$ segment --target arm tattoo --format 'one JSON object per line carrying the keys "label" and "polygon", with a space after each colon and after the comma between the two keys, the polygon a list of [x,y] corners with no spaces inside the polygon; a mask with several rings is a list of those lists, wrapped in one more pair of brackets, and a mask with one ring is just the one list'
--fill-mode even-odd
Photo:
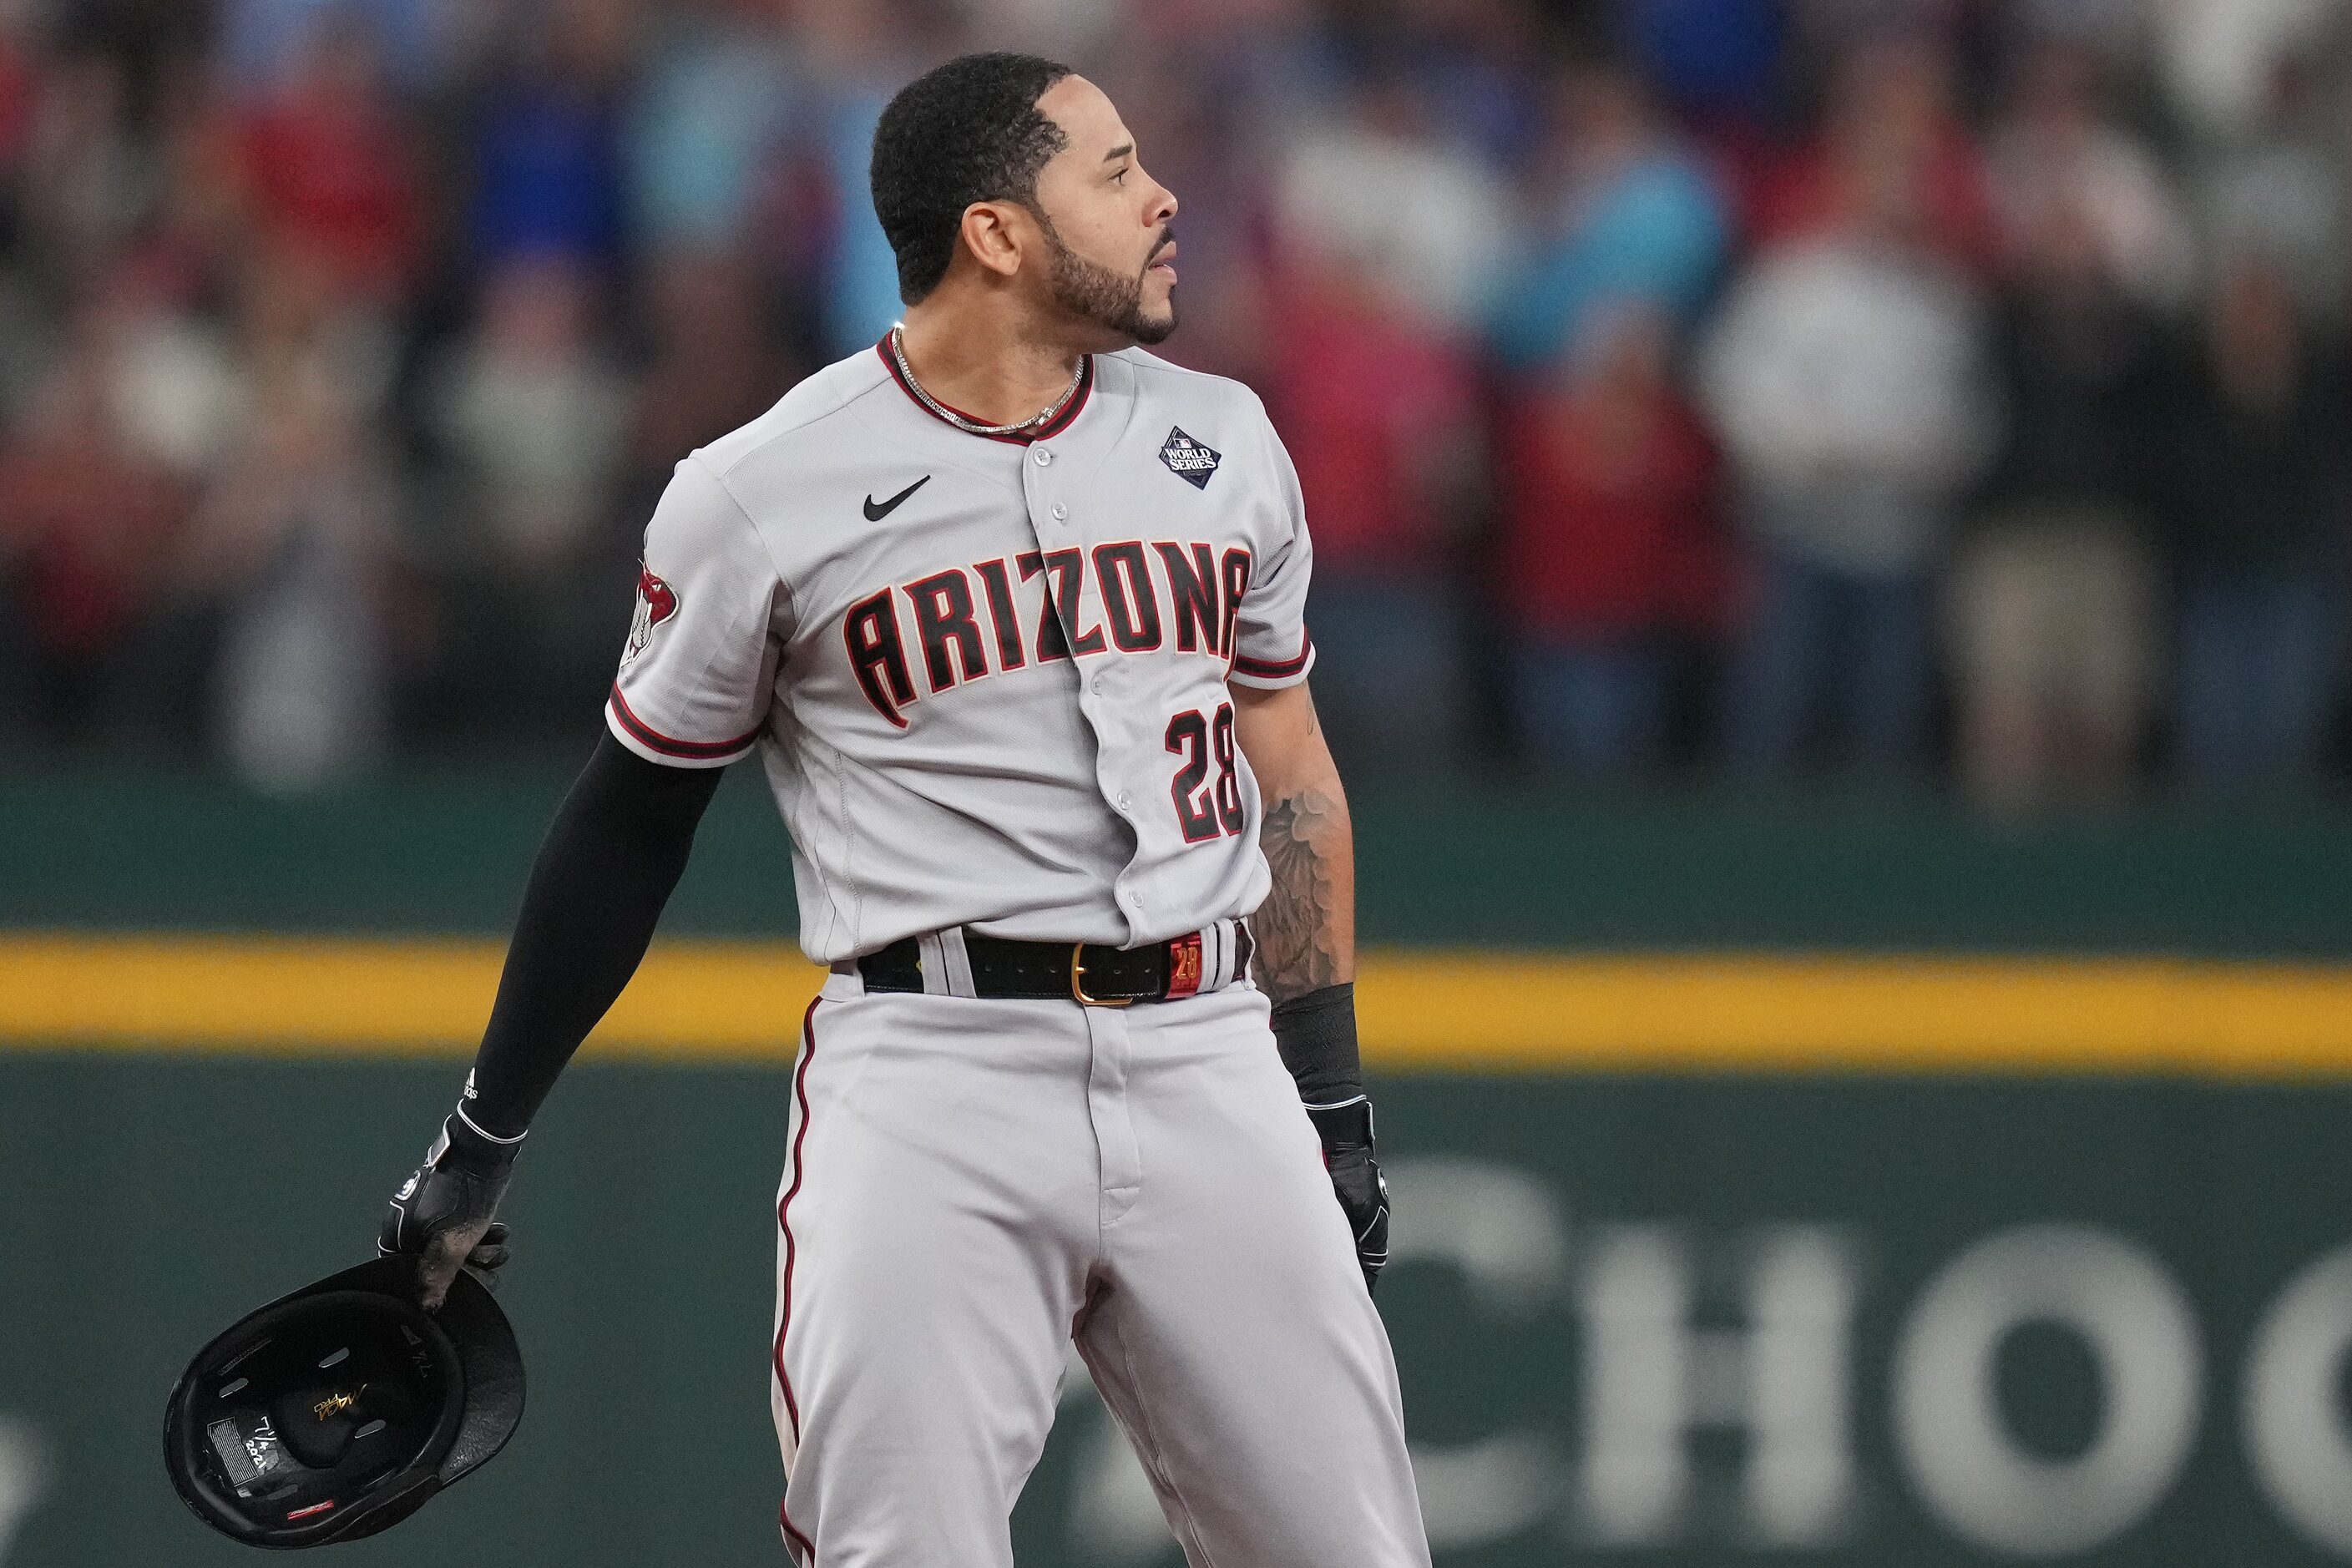
{"label": "arm tattoo", "polygon": [[1339,983],[1343,975],[1343,958],[1334,923],[1342,900],[1352,896],[1352,886],[1343,887],[1337,858],[1347,852],[1349,826],[1345,805],[1338,795],[1310,787],[1267,804],[1260,843],[1272,872],[1272,889],[1249,922],[1255,943],[1255,975],[1271,999],[1277,1002]]}

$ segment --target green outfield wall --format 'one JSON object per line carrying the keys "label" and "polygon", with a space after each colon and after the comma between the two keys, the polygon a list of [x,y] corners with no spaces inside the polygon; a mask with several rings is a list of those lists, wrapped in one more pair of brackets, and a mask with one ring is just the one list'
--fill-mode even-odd
{"label": "green outfield wall", "polygon": [[[1454,777],[1355,788],[1364,932],[1370,942],[1650,951],[1749,949],[2201,953],[2234,956],[2352,957],[2352,809],[2344,805],[2164,805],[2017,826],[1982,819],[1936,800],[1906,795],[1583,795]],[[262,800],[201,775],[61,765],[0,775],[0,927],[489,932],[509,921],[531,854],[569,779],[566,767],[415,771],[316,797]],[[793,929],[784,837],[756,768],[736,767],[721,787],[664,929],[687,935],[772,935]]]}
{"label": "green outfield wall", "polygon": [[[1399,1197],[1398,1263],[1380,1296],[1399,1352],[1425,1502],[1444,1568],[1560,1564],[1980,1564],[2033,1557],[2119,1565],[2305,1564],[2352,1558],[2352,1450],[2340,1416],[2346,1344],[2352,1342],[2351,1087],[2225,1088],[2153,1079],[1452,1076],[1385,1079],[1380,1103]],[[0,1561],[15,1568],[194,1568],[250,1560],[185,1515],[157,1463],[161,1399],[181,1360],[222,1323],[263,1298],[364,1255],[381,1190],[449,1097],[446,1066],[17,1052],[0,1066]],[[520,1250],[506,1292],[533,1375],[530,1412],[509,1453],[395,1533],[336,1551],[345,1563],[605,1567],[774,1562],[778,1479],[763,1383],[772,1287],[772,1191],[786,1129],[782,1071],[589,1064],[559,1089],[510,1203]],[[1024,1565],[1176,1563],[1139,1476],[1079,1380],[1017,1519]]]}
{"label": "green outfield wall", "polygon": [[[1398,1202],[1397,1261],[1380,1295],[1402,1367],[1415,1457],[1441,1568],[1890,1568],[2049,1561],[2146,1568],[2286,1568],[2352,1559],[2352,818],[2326,806],[2221,815],[2167,808],[2012,829],[1917,801],[1595,800],[1464,782],[1361,793],[1368,1037]],[[531,849],[563,784],[562,770],[421,773],[299,803],[259,801],[196,778],[52,769],[0,782],[0,1568],[194,1568],[251,1560],[187,1516],[159,1466],[163,1395],[194,1346],[266,1298],[367,1255],[379,1203],[449,1100]],[[667,925],[667,945],[549,1105],[510,1203],[520,1253],[505,1292],[532,1371],[530,1408],[509,1452],[396,1532],[336,1551],[339,1563],[605,1568],[782,1563],[765,1374],[793,1001],[811,981],[789,951],[782,837],[749,774],[725,785]],[[1166,1568],[1178,1562],[1137,1471],[1078,1373],[1014,1522],[1024,1568]]]}

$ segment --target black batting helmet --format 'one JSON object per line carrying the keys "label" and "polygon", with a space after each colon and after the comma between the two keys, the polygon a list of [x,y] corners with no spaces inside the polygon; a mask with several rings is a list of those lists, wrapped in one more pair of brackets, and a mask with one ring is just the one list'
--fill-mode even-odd
{"label": "black batting helmet", "polygon": [[462,1270],[437,1315],[416,1305],[416,1259],[392,1256],[338,1273],[260,1309],[219,1335],[196,1355],[172,1391],[165,1418],[165,1458],[175,1489],[201,1520],[231,1537],[260,1548],[290,1549],[354,1539],[388,1528],[497,1453],[519,1425],[524,1399],[523,1369],[512,1329],[483,1283]]}

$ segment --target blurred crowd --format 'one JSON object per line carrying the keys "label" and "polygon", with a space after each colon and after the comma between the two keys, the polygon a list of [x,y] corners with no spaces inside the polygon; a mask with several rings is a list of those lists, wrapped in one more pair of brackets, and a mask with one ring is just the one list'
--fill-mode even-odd
{"label": "blurred crowd", "polygon": [[1023,47],[1068,58],[1108,89],[1181,207],[1183,328],[1165,352],[1255,385],[1295,455],[1317,539],[1318,700],[1351,764],[1423,769],[1484,758],[1580,779],[1946,779],[1998,810],[2111,801],[2152,785],[2216,792],[2316,788],[2343,763],[2352,331],[2352,30],[2336,0],[0,0],[0,751],[62,742],[187,749],[266,788],[299,789],[407,751],[584,738],[625,632],[642,522],[678,457],[758,413],[808,371],[874,342],[898,313],[894,270],[865,191],[871,127],[896,85],[962,48]]}

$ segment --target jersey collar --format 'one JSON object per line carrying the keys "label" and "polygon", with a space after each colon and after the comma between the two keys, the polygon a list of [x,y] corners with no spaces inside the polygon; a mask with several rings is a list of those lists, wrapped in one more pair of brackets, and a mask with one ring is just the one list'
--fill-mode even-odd
{"label": "jersey collar", "polygon": [[[1055,436],[1068,428],[1089,398],[1095,376],[1095,357],[1090,353],[1083,357],[1077,387],[1052,420],[1027,433],[977,437],[1024,446]],[[874,346],[890,376],[919,411],[938,423],[962,435],[974,435],[942,418],[916,395],[889,351],[887,333]],[[950,405],[942,405],[975,423],[988,423]]]}

